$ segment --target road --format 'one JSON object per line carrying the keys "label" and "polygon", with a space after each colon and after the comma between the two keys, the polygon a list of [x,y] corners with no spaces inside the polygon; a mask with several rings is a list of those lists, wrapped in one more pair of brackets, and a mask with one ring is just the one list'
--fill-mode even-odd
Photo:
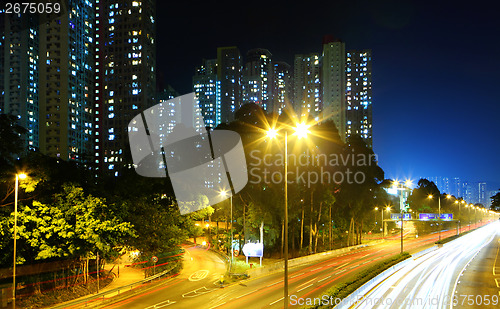
{"label": "road", "polygon": [[456,298],[452,308],[486,308],[489,306],[496,308],[500,307],[500,229],[494,240],[482,249],[465,269],[457,284],[455,292]]}
{"label": "road", "polygon": [[[386,277],[364,295],[361,301],[354,302],[354,300],[345,302],[340,308],[416,308],[420,309],[427,308],[450,308],[455,284],[460,281],[460,274],[464,268],[482,248],[487,246],[497,237],[500,226],[500,222],[495,222],[472,232],[446,244],[442,247],[428,252],[417,257],[408,262],[405,266]],[[481,308],[489,308],[484,306]]]}
{"label": "road", "polygon": [[[189,263],[189,268],[184,270],[183,274],[166,282],[155,290],[144,293],[105,308],[148,308],[168,306],[170,308],[237,308],[242,307],[259,308],[283,308],[283,272],[277,272],[255,278],[251,278],[223,288],[219,287],[216,281],[223,272],[221,262],[216,260],[205,261],[203,260],[211,255],[204,254],[198,249],[187,249],[196,263]],[[339,256],[331,256],[310,264],[298,266],[290,269],[289,274],[290,307],[299,307],[299,299],[319,297],[331,286],[353,277],[361,271],[380,261],[400,252],[400,239],[396,236],[394,240],[389,240],[384,243],[351,251]],[[438,238],[438,234],[432,234],[413,239],[405,239],[405,251],[415,252],[431,246]],[[208,270],[206,277],[198,276],[196,281],[189,280],[189,274],[197,273],[201,270]],[[442,238],[455,235],[456,230],[442,231]]]}
{"label": "road", "polygon": [[160,308],[173,305],[181,300],[199,296],[220,288],[212,283],[221,277],[220,276],[225,274],[226,268],[224,260],[217,255],[204,248],[194,246],[190,247],[184,247],[185,251],[184,260],[184,268],[180,275],[174,278],[167,280],[164,284],[157,286],[142,293],[105,307],[103,308]]}

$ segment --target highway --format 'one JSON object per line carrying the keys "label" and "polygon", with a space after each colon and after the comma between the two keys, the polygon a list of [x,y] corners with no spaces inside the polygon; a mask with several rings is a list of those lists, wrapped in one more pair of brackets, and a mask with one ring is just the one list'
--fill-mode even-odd
{"label": "highway", "polygon": [[455,291],[455,299],[451,308],[457,309],[468,308],[496,308],[500,307],[500,230],[494,240],[482,249],[478,253],[471,262],[464,270],[457,284]]}
{"label": "highway", "polygon": [[[164,307],[175,308],[236,308],[240,307],[261,308],[283,308],[283,273],[280,271],[258,277],[252,278],[221,288],[217,281],[224,270],[221,260],[217,256],[200,249],[192,248],[186,250],[193,259],[192,264],[187,256],[186,267],[178,277],[169,280],[152,291],[145,292],[104,308],[160,308]],[[347,252],[339,256],[330,256],[315,262],[291,268],[289,272],[289,280],[290,302],[291,307],[299,307],[302,299],[319,297],[331,286],[353,277],[364,269],[391,256],[400,252],[400,238],[394,235],[393,240],[388,240],[383,243]],[[417,238],[405,239],[405,251],[414,252],[430,247],[436,242],[439,236],[435,233]],[[442,238],[454,235],[457,230],[442,231]]]}
{"label": "highway", "polygon": [[[354,301],[360,297],[348,300],[337,308],[416,308],[420,309],[427,308],[451,308],[455,288],[460,280],[462,271],[481,249],[489,245],[498,235],[500,227],[500,222],[494,222],[446,244],[442,247],[427,252],[409,261],[400,269],[382,279],[370,290],[362,296],[362,300]],[[479,293],[478,289],[473,293]],[[487,308],[483,304],[482,308]]]}

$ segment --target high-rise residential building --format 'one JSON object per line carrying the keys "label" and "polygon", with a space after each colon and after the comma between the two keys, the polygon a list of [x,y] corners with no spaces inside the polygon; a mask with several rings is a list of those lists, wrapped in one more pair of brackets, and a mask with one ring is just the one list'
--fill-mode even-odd
{"label": "high-rise residential building", "polygon": [[99,0],[96,4],[96,34],[95,57],[96,64],[95,97],[95,121],[96,125],[95,140],[95,162],[98,170],[117,176],[120,168],[127,164],[124,160],[124,152],[128,150],[128,124],[135,115],[157,103],[155,97],[156,87],[155,12],[155,0]]}
{"label": "high-rise residential building", "polygon": [[427,179],[433,182],[434,182],[442,194],[443,193],[452,194],[450,188],[450,182],[448,177],[442,177],[436,176],[438,177],[430,177]]}
{"label": "high-rise residential building", "polygon": [[0,13],[3,17],[0,22],[0,112],[17,116],[19,125],[27,129],[27,133],[24,140],[26,150],[34,150],[39,148],[39,95],[38,91],[39,83],[39,35],[38,16],[33,14],[6,14]]}
{"label": "high-rise residential building", "polygon": [[485,205],[487,205],[488,200],[487,193],[487,186],[486,182],[478,182],[477,185],[478,199],[478,203]]}
{"label": "high-rise residential building", "polygon": [[234,46],[230,47],[219,47],[217,50],[217,76],[220,83],[221,103],[221,122],[229,122],[233,120],[235,111],[240,108],[241,104],[242,88],[241,89],[242,81],[242,60],[240,52],[238,48]]}
{"label": "high-rise residential building", "polygon": [[95,19],[93,3],[85,0],[73,0],[69,2],[68,10],[58,18],[39,24],[39,113],[40,117],[39,130],[39,148],[42,153],[65,160],[72,160],[90,162],[93,151],[93,109],[94,89],[93,85],[94,75],[94,25]]}
{"label": "high-rise residential building", "polygon": [[245,64],[243,71],[242,83],[243,103],[255,103],[261,107],[266,111],[271,112],[273,111],[272,102],[273,104],[274,73],[272,61],[272,54],[266,49],[257,48],[247,52]]}
{"label": "high-rise residential building", "polygon": [[358,134],[363,138],[369,147],[373,146],[372,137],[372,57],[371,50],[362,50],[358,51],[352,50],[347,52],[346,59],[346,136],[348,137],[353,134]]}
{"label": "high-rise residential building", "polygon": [[176,125],[181,123],[185,126],[195,128],[199,133],[204,126],[200,107],[197,101],[195,105],[182,105],[179,98],[180,94],[169,85],[157,94],[158,100],[158,116],[160,120],[164,115],[170,121],[167,123],[159,123],[158,131],[160,134],[159,139],[163,145],[168,134],[172,133]]}
{"label": "high-rise residential building", "polygon": [[329,119],[333,120],[339,132],[341,139],[345,141],[346,127],[346,60],[345,43],[338,40],[334,40],[332,36],[326,36],[323,40],[323,53],[321,62],[321,70],[322,74],[321,78],[322,88],[322,116],[324,120]]}
{"label": "high-rise residential building", "polygon": [[291,74],[291,67],[288,63],[281,61],[277,61],[273,63],[274,71],[274,88],[273,111],[279,114],[281,114],[287,106],[292,107],[291,104],[292,99],[293,89]]}
{"label": "high-rise residential building", "polygon": [[322,111],[321,96],[320,65],[320,55],[317,53],[312,53],[308,54],[299,54],[295,55],[294,64],[294,102],[293,102],[296,113],[302,117],[311,116],[319,120],[319,113]]}
{"label": "high-rise residential building", "polygon": [[196,72],[193,78],[193,88],[202,114],[204,118],[205,125],[214,128],[218,126],[221,122],[221,95],[220,82],[217,75],[217,62],[216,58],[211,60],[203,60],[202,65],[196,68]]}

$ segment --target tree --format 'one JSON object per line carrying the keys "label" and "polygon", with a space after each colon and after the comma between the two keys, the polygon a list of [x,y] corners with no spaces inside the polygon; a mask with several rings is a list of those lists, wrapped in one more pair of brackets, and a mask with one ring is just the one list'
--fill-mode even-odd
{"label": "tree", "polygon": [[500,192],[495,195],[491,197],[492,203],[490,209],[498,211],[500,210]]}
{"label": "tree", "polygon": [[[104,199],[85,194],[81,188],[71,184],[65,184],[62,192],[53,196],[54,202],[50,204],[45,204],[38,201],[33,201],[32,206],[21,206],[18,215],[18,263],[33,263],[37,260],[56,259],[66,258],[77,259],[85,257],[94,252],[99,252],[103,258],[112,258],[115,254],[114,247],[122,244],[135,235],[133,227],[130,223],[119,220],[109,208]],[[13,235],[13,213],[8,219],[10,228],[5,232],[6,223],[2,224],[2,235]],[[5,242],[0,243],[2,251],[10,255],[10,250],[4,251]]]}
{"label": "tree", "polygon": [[13,115],[4,114],[0,114],[0,168],[5,168],[5,166],[13,165],[16,155],[20,155],[24,150],[24,144],[22,136],[28,131],[25,128],[17,124],[17,117]]}

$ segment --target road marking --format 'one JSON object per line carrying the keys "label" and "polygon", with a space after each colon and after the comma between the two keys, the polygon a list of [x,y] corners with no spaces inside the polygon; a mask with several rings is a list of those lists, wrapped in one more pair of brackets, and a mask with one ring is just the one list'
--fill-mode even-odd
{"label": "road marking", "polygon": [[209,308],[210,309],[212,309],[223,305],[227,302],[224,302],[222,303]]}
{"label": "road marking", "polygon": [[199,288],[189,292],[183,294],[182,297],[186,298],[189,297],[194,297],[198,296],[203,295],[217,289],[207,289],[206,287],[202,287],[200,288]]}
{"label": "road marking", "polygon": [[495,282],[498,288],[500,288],[500,279],[495,279]]}
{"label": "road marking", "polygon": [[297,290],[297,293],[312,286],[314,284],[311,284],[301,289]]}
{"label": "road marking", "polygon": [[309,283],[315,280],[317,277],[313,278],[313,279],[306,282],[298,286],[299,287],[300,287]]}
{"label": "road marking", "polygon": [[329,276],[324,278],[318,281],[318,283],[323,281],[331,277],[331,275]]}
{"label": "road marking", "polygon": [[293,276],[289,278],[294,278],[302,275],[305,273],[302,273],[298,274],[294,276]]}
{"label": "road marking", "polygon": [[147,307],[145,308],[147,309],[151,309],[162,308],[173,304],[177,302],[173,301],[167,300],[162,302],[161,302],[157,304]]}
{"label": "road marking", "polygon": [[311,270],[311,272],[315,272],[314,271],[322,269],[324,267],[321,267]]}
{"label": "road marking", "polygon": [[234,298],[235,299],[236,299],[246,296],[255,292],[259,290],[257,288],[256,290],[249,292],[245,294],[243,294],[239,296]]}
{"label": "road marking", "polygon": [[199,270],[189,276],[188,280],[191,281],[198,281],[203,279],[206,278],[209,272],[208,270]]}
{"label": "road marking", "polygon": [[285,298],[283,297],[269,304],[270,306],[278,302],[283,300]]}
{"label": "road marking", "polygon": [[350,263],[348,262],[346,263],[345,263],[335,268],[335,270],[340,268]]}
{"label": "road marking", "polygon": [[268,287],[272,286],[281,282],[283,282],[283,280],[279,280],[281,281],[278,281],[269,285],[265,286]]}

